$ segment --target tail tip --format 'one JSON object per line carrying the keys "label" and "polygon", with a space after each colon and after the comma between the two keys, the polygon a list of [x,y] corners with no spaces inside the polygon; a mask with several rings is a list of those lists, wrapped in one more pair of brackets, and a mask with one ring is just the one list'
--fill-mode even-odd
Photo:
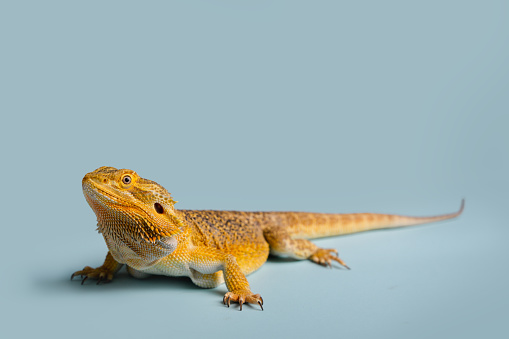
{"label": "tail tip", "polygon": [[459,211],[457,213],[457,215],[463,214],[462,213],[464,209],[465,203],[465,198],[463,198],[461,202],[461,205]]}

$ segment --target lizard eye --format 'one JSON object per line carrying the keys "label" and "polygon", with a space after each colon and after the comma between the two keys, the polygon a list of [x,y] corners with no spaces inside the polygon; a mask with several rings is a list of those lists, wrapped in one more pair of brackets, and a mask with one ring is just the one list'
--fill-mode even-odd
{"label": "lizard eye", "polygon": [[129,185],[132,181],[131,177],[128,175],[126,175],[122,177],[122,181],[125,185]]}
{"label": "lizard eye", "polygon": [[162,205],[158,203],[156,203],[155,202],[154,207],[157,213],[162,214],[164,213],[164,209]]}

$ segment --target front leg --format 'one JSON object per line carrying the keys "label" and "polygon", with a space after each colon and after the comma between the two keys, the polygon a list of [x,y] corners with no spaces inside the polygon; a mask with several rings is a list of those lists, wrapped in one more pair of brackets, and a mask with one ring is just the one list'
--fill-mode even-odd
{"label": "front leg", "polygon": [[81,284],[82,284],[89,278],[98,279],[97,284],[104,282],[110,282],[113,278],[114,274],[124,265],[119,263],[112,257],[109,251],[102,266],[94,268],[87,266],[80,270],[73,273],[71,277],[71,280],[78,275],[83,277]]}
{"label": "front leg", "polygon": [[194,274],[193,281],[199,285],[206,283],[198,279],[210,278],[212,276],[218,277],[216,272],[222,271],[225,283],[228,290],[223,299],[223,303],[230,306],[230,302],[239,302],[241,311],[244,303],[258,304],[263,311],[263,300],[259,294],[253,294],[250,289],[249,284],[245,276],[242,272],[233,255],[225,253],[217,249],[203,246],[198,246],[191,251],[190,255],[189,268],[202,274]]}

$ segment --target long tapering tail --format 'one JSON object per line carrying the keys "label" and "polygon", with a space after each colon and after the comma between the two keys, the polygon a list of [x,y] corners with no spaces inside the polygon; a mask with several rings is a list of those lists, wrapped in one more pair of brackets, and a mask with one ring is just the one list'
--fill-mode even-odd
{"label": "long tapering tail", "polygon": [[463,212],[465,202],[463,198],[460,209],[456,212],[442,215],[422,217],[417,217],[397,215],[368,213],[340,214],[311,213],[299,212],[288,212],[278,213],[284,224],[286,224],[288,233],[294,238],[305,238],[309,239],[316,238],[354,233],[377,229],[392,228],[416,225],[435,222],[449,219],[457,217]]}

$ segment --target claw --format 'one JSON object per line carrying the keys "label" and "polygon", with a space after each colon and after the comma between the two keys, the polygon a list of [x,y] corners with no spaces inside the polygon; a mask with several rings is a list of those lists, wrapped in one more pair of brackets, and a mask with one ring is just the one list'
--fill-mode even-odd
{"label": "claw", "polygon": [[334,259],[336,260],[336,261],[349,270],[350,270],[350,267],[348,265],[347,266],[345,262],[338,257]]}
{"label": "claw", "polygon": [[259,294],[253,294],[249,291],[243,291],[233,291],[235,292],[230,291],[226,293],[223,297],[223,303],[229,307],[230,307],[231,302],[238,303],[239,305],[239,310],[242,311],[244,307],[244,304],[258,304],[263,311],[263,300]]}
{"label": "claw", "polygon": [[102,282],[103,278],[102,276],[99,276],[98,280],[96,284],[97,285],[98,285]]}
{"label": "claw", "polygon": [[85,284],[84,283],[88,278],[88,276],[84,276],[86,277],[82,279],[84,280],[81,281],[81,285]]}
{"label": "claw", "polygon": [[245,302],[245,298],[241,296],[240,298],[239,296],[239,301],[238,301],[240,305],[240,311],[242,311],[242,307]]}
{"label": "claw", "polygon": [[71,276],[70,280],[72,281],[75,276],[74,272]]}
{"label": "claw", "polygon": [[309,258],[316,263],[320,264],[320,265],[332,268],[333,267],[332,262],[332,260],[337,262],[341,265],[350,270],[350,266],[349,268],[339,257],[338,251],[334,249],[319,249]]}

